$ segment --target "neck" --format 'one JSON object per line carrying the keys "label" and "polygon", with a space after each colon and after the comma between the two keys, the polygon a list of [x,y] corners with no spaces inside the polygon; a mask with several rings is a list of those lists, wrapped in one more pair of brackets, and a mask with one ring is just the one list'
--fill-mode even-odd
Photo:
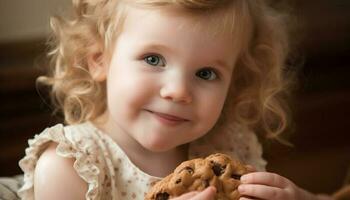
{"label": "neck", "polygon": [[142,170],[150,175],[160,177],[164,177],[169,174],[172,173],[175,168],[183,161],[188,159],[188,152],[187,145],[183,145],[177,148],[164,152],[154,152],[146,151],[130,152],[129,156],[132,161]]}
{"label": "neck", "polygon": [[[162,152],[154,152],[149,150],[145,148],[126,132],[127,131],[122,129],[117,125],[112,122],[104,121],[100,119],[96,119],[93,123],[100,129],[111,137],[125,153],[128,157],[139,169],[148,174],[152,176],[160,177],[164,177],[169,174],[183,161],[188,159],[188,144],[182,145],[170,150]],[[107,130],[116,130],[112,132]]]}

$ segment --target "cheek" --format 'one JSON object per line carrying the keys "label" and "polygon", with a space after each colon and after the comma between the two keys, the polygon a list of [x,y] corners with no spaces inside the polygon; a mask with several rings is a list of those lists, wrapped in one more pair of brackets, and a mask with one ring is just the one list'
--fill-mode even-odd
{"label": "cheek", "polygon": [[216,121],[219,117],[221,113],[224,103],[224,99],[219,99],[221,100],[215,99],[214,100],[209,103],[208,102],[207,108],[209,109],[206,109],[206,114],[210,120],[214,121],[214,124]]}
{"label": "cheek", "polygon": [[208,131],[213,127],[219,118],[221,114],[225,100],[226,94],[224,93],[222,94],[218,93],[214,94],[216,95],[213,94],[209,96],[203,100],[199,109],[200,115],[202,118],[202,123],[204,123],[207,130]]}
{"label": "cheek", "polygon": [[152,81],[147,80],[147,77],[141,76],[141,74],[136,71],[129,68],[125,68],[121,69],[111,69],[108,84],[108,91],[109,105],[113,104],[117,105],[119,110],[123,110],[126,108],[139,108],[143,106],[149,101],[152,95]]}

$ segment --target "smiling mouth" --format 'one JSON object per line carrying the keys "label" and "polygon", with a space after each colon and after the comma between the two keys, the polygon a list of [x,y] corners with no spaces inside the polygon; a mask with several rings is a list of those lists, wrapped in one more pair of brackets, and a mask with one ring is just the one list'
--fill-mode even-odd
{"label": "smiling mouth", "polygon": [[145,110],[147,111],[154,115],[159,119],[166,122],[176,123],[189,121],[189,120],[175,116],[162,113],[156,112],[149,110]]}

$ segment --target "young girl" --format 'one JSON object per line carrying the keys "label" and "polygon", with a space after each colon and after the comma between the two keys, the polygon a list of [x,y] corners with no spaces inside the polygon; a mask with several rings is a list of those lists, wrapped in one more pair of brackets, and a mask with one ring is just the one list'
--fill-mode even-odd
{"label": "young girl", "polygon": [[[288,48],[284,18],[266,5],[266,1],[250,0],[73,0],[73,7],[75,12],[71,19],[55,18],[51,23],[54,33],[53,48],[50,53],[53,63],[50,75],[37,79],[41,83],[51,86],[54,102],[64,115],[67,127],[60,124],[45,130],[30,141],[25,156],[19,163],[25,174],[23,187],[19,191],[20,198],[42,200],[69,199],[142,199],[152,184],[173,171],[176,166],[185,160],[218,152],[229,154],[256,168],[258,172],[243,176],[239,192],[243,195],[242,199],[322,199],[301,189],[285,178],[275,174],[264,172],[266,163],[262,158],[262,150],[254,132],[259,131],[270,137],[276,136],[285,129],[288,119],[282,97],[288,83],[283,66]],[[210,187],[203,191],[185,194],[175,199],[214,199],[215,188]]]}

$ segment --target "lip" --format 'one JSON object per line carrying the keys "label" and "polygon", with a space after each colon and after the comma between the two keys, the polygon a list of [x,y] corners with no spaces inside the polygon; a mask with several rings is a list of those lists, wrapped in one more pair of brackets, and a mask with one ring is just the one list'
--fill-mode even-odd
{"label": "lip", "polygon": [[149,110],[145,110],[147,111],[156,117],[159,121],[168,125],[176,125],[185,122],[190,121],[187,119],[176,116],[168,114],[157,112]]}

